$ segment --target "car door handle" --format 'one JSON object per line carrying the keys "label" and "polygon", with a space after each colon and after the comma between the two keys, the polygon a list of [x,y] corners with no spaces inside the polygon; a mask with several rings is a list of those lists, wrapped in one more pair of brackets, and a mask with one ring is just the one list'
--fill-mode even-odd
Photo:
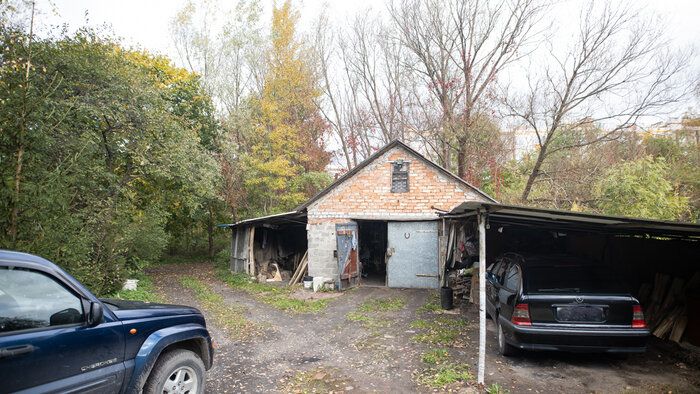
{"label": "car door handle", "polygon": [[0,349],[0,359],[11,358],[20,356],[32,353],[35,349],[33,345],[20,345],[16,346],[12,346],[3,348]]}

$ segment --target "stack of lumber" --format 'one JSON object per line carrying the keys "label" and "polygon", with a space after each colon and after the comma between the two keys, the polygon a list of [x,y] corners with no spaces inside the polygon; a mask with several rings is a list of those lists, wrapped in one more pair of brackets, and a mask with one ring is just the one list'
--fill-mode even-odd
{"label": "stack of lumber", "polygon": [[304,254],[294,274],[290,280],[289,286],[293,286],[298,283],[305,274],[307,270],[308,266],[308,249]]}
{"label": "stack of lumber", "polygon": [[462,299],[464,295],[469,295],[471,287],[471,276],[456,276],[453,288],[454,294],[458,299]]}
{"label": "stack of lumber", "polygon": [[700,288],[700,272],[698,272],[688,281],[658,273],[656,274],[653,286],[647,282],[640,287],[638,299],[646,307],[644,309],[647,325],[653,335],[659,338],[680,342],[688,325],[687,295]]}

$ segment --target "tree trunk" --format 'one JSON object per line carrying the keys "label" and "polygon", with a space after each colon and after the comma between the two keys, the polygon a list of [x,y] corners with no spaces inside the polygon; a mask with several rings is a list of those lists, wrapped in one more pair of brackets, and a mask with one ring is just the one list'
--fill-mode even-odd
{"label": "tree trunk", "polygon": [[11,219],[10,236],[13,243],[16,241],[17,231],[17,226],[19,211],[20,185],[21,172],[22,168],[23,160],[24,146],[21,144],[18,149],[16,167],[14,187],[14,202],[12,211],[11,215]]}
{"label": "tree trunk", "polygon": [[545,158],[547,152],[548,142],[550,139],[548,135],[546,142],[542,145],[535,164],[529,176],[521,197],[521,203],[525,204],[528,198],[535,180],[538,177],[540,169]]}
{"label": "tree trunk", "polygon": [[214,229],[213,222],[213,216],[211,204],[209,204],[208,207],[208,242],[209,248],[208,253],[210,258],[214,257],[214,246],[213,233]]}
{"label": "tree trunk", "polygon": [[465,180],[466,172],[466,165],[467,167],[466,158],[467,154],[466,149],[466,138],[458,138],[457,173],[458,177]]}

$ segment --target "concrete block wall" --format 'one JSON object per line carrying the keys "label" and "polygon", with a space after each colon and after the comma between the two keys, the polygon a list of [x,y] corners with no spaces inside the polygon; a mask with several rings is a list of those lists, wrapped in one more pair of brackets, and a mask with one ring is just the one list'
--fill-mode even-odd
{"label": "concrete block wall", "polygon": [[309,275],[316,277],[323,277],[329,279],[337,279],[338,273],[337,258],[333,256],[336,249],[336,234],[335,225],[337,221],[326,221],[316,222],[313,224],[309,224],[307,231],[308,247],[308,261]]}

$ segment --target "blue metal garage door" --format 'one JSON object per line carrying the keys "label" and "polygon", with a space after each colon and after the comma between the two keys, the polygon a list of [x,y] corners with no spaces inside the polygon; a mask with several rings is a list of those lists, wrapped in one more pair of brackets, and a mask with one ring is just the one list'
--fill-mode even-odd
{"label": "blue metal garage door", "polygon": [[439,285],[438,274],[438,222],[388,222],[388,249],[387,254],[392,254],[388,257],[387,266],[387,286],[392,287],[437,289]]}

